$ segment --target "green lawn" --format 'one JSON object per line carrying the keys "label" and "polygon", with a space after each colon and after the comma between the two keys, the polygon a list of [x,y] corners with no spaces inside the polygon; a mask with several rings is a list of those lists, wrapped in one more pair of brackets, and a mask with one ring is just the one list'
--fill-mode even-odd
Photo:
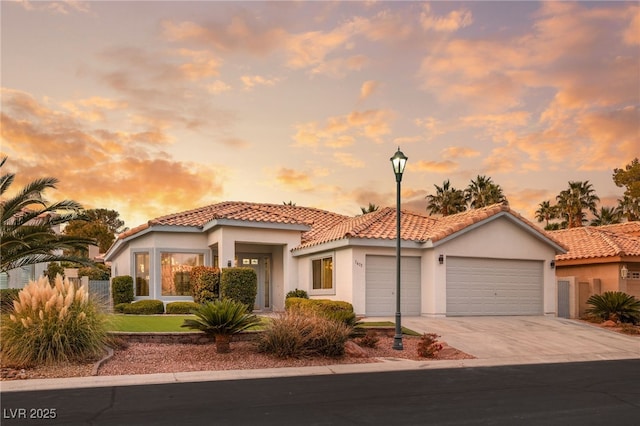
{"label": "green lawn", "polygon": [[[185,319],[190,318],[195,318],[195,315],[109,315],[109,330],[121,332],[192,332],[193,330],[181,327]],[[261,318],[263,325],[269,320],[266,318]],[[261,325],[254,328],[261,328]]]}
{"label": "green lawn", "polygon": [[189,332],[193,330],[181,327],[185,319],[196,317],[193,315],[109,315],[109,319],[110,331],[131,332]]}

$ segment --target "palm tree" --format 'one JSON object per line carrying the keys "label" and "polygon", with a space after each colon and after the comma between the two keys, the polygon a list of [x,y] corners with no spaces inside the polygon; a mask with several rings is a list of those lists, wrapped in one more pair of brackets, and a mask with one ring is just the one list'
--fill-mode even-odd
{"label": "palm tree", "polygon": [[600,200],[589,181],[570,181],[568,189],[564,190],[556,197],[558,204],[559,214],[566,220],[568,228],[581,227],[586,220],[585,214],[585,210],[591,211],[594,214],[596,214],[596,203]]}
{"label": "palm tree", "polygon": [[361,209],[362,214],[365,214],[374,212],[378,210],[379,208],[380,207],[372,203],[369,203],[368,207],[360,207]]}
{"label": "palm tree", "polygon": [[478,175],[476,180],[471,180],[471,182],[465,191],[464,190],[465,200],[469,203],[471,208],[479,208],[488,206],[493,204],[505,202],[506,198],[501,187],[493,182],[490,177],[482,176]]}
{"label": "palm tree", "polygon": [[596,212],[594,216],[590,223],[591,226],[599,226],[620,223],[621,214],[619,209],[611,207],[601,207],[599,212]]}
{"label": "palm tree", "polygon": [[625,194],[623,199],[618,199],[618,204],[617,208],[620,213],[622,217],[626,218],[627,221],[633,221],[640,220],[640,198],[635,198]]}
{"label": "palm tree", "polygon": [[288,206],[296,206],[296,203],[295,203],[290,200],[290,201],[287,202],[283,201],[283,205]]}
{"label": "palm tree", "polygon": [[[15,173],[5,173],[0,178],[0,196],[4,197],[0,202],[0,214],[2,221],[0,227],[0,272],[6,272],[12,269],[43,262],[62,261],[70,261],[89,266],[94,264],[90,260],[65,254],[63,250],[84,249],[90,244],[97,244],[94,239],[56,234],[54,228],[71,220],[77,219],[83,207],[73,200],[66,200],[50,204],[43,198],[43,192],[49,188],[54,188],[58,182],[57,178],[48,177],[37,179],[29,183],[11,198],[5,199],[4,195],[9,189],[15,178]],[[7,156],[0,160],[0,168],[5,164]]]}
{"label": "palm tree", "polygon": [[549,201],[544,201],[539,204],[538,208],[535,213],[535,217],[539,223],[540,222],[545,221],[545,229],[549,228],[549,220],[557,218],[557,211],[556,207],[551,205]]}
{"label": "palm tree", "polygon": [[442,186],[434,185],[437,194],[425,196],[428,201],[427,209],[431,215],[436,214],[441,214],[442,216],[446,216],[457,213],[462,212],[466,210],[466,204],[464,195],[464,191],[456,189],[450,186],[450,180],[445,180]]}

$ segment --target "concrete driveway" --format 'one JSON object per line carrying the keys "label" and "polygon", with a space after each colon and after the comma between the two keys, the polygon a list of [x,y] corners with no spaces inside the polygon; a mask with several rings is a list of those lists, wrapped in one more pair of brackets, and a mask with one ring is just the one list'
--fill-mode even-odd
{"label": "concrete driveway", "polygon": [[[402,319],[402,325],[418,332],[436,333],[441,336],[441,340],[456,348],[483,360],[490,360],[494,365],[524,363],[557,362],[627,359],[640,358],[640,336],[625,335],[574,320],[540,316],[512,316],[508,317],[450,317],[442,318],[406,317]],[[384,320],[394,321],[393,317]],[[379,317],[371,320],[383,320]]]}

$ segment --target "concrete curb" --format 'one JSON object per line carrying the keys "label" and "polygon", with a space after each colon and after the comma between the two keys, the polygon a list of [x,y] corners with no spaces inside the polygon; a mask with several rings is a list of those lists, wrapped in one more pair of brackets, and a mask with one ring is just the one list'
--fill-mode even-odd
{"label": "concrete curb", "polygon": [[98,374],[99,368],[107,361],[114,356],[114,350],[107,346],[105,348],[107,352],[107,354],[101,359],[94,364],[91,375],[93,376],[97,376]]}

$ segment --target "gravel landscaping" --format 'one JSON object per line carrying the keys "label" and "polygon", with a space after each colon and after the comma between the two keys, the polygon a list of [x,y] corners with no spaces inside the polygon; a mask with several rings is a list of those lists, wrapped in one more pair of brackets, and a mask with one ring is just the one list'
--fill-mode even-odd
{"label": "gravel landscaping", "polygon": [[[393,337],[381,337],[376,349],[363,347],[366,357],[344,356],[340,358],[324,358],[320,357],[297,359],[282,359],[256,352],[254,343],[247,341],[232,342],[230,353],[217,355],[214,344],[170,344],[130,343],[123,347],[115,349],[113,356],[102,364],[96,373],[101,376],[203,371],[317,366],[322,365],[381,362],[384,358],[427,360],[418,356],[417,347],[420,337],[403,337],[404,351],[392,350]],[[74,377],[91,376],[94,371],[95,362],[84,364],[57,365],[53,367],[42,367],[23,369],[17,369],[2,365],[1,380]],[[473,357],[443,344],[444,348],[435,359],[468,359]]]}

